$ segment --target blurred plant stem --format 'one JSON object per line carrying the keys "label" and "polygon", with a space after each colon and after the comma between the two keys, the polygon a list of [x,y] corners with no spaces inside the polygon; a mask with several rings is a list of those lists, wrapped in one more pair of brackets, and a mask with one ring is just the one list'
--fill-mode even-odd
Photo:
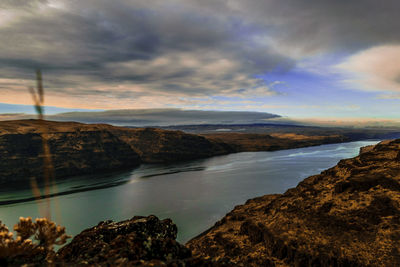
{"label": "blurred plant stem", "polygon": [[[42,147],[43,149],[42,153],[43,161],[44,189],[44,196],[50,196],[50,186],[52,185],[54,192],[55,190],[54,175],[54,171],[49,144],[48,145],[49,134],[44,119],[44,92],[42,76],[41,71],[37,69],[36,74],[36,90],[32,87],[28,87],[31,94],[38,117],[40,130],[40,134],[42,139]],[[46,203],[45,210],[39,210],[41,216],[51,220],[51,211],[50,198],[46,197]],[[31,185],[34,196],[38,199],[41,197],[41,192],[35,177],[32,177],[31,181]],[[58,207],[55,208],[58,210]]]}

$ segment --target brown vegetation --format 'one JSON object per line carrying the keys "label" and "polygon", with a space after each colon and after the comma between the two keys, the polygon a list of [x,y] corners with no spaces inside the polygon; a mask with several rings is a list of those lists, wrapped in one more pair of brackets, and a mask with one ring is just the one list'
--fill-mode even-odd
{"label": "brown vegetation", "polygon": [[65,228],[58,226],[53,222],[45,218],[37,219],[33,223],[31,218],[22,218],[21,216],[19,223],[14,226],[14,229],[17,234],[17,238],[13,238],[13,233],[9,231],[7,227],[0,222],[0,266],[19,266],[27,263],[40,265],[51,264],[55,259],[56,254],[53,249],[55,245],[63,245],[69,237],[65,232]]}
{"label": "brown vegetation", "polygon": [[400,141],[396,140],[382,143],[364,150],[358,157],[340,161],[338,165],[317,175],[307,178],[296,187],[281,195],[268,195],[250,200],[243,205],[239,205],[208,231],[188,242],[188,247],[192,249],[194,255],[199,257],[228,258],[239,266],[387,266],[400,266]]}

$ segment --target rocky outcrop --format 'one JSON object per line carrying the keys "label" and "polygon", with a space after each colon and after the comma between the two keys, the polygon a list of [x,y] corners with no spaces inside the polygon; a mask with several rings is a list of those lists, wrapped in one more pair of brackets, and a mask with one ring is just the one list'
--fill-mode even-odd
{"label": "rocky outcrop", "polygon": [[177,231],[177,227],[171,220],[167,219],[160,221],[157,217],[153,216],[144,217],[136,216],[129,220],[118,222],[107,221],[101,222],[96,226],[86,230],[74,237],[71,243],[65,246],[58,251],[57,260],[58,264],[68,266],[173,266],[228,266],[228,264],[221,261],[212,261],[193,257],[190,250],[176,241]]}
{"label": "rocky outcrop", "polygon": [[0,266],[102,266],[166,266],[175,267],[206,266],[211,267],[234,266],[229,260],[218,260],[193,257],[189,249],[176,241],[177,233],[177,227],[170,219],[160,220],[155,216],[151,215],[147,217],[136,216],[131,219],[119,222],[107,221],[100,222],[97,226],[87,229],[74,237],[72,241],[55,252],[52,248],[54,244],[63,244],[68,237],[65,233],[65,229],[46,219],[41,219],[33,224],[30,218],[22,218],[15,228],[19,236],[14,239],[7,227],[0,222]]}
{"label": "rocky outcrop", "polygon": [[358,157],[342,160],[334,167],[302,181],[297,187],[279,195],[268,195],[250,200],[243,205],[238,206],[209,230],[188,242],[187,246],[197,257],[228,258],[238,266],[400,266],[400,139],[381,143],[365,150]]}

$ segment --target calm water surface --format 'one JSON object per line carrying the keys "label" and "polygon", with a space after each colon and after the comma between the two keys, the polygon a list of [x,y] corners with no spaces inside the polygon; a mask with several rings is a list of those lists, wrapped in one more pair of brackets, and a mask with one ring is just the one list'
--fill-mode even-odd
{"label": "calm water surface", "polygon": [[[99,221],[111,219],[116,221],[130,218],[136,215],[148,215],[153,214],[161,218],[171,218],[178,226],[178,241],[185,242],[213,225],[236,205],[244,203],[247,199],[271,193],[283,193],[289,188],[294,187],[303,179],[335,165],[341,159],[357,156],[360,147],[376,143],[379,141],[361,141],[271,152],[247,152],[215,157],[178,164],[162,165],[144,165],[130,172],[71,178],[57,181],[57,191],[71,193],[51,198],[52,213],[58,223],[66,226],[68,233],[74,235],[89,227],[96,225]],[[10,228],[15,224],[20,216],[39,217],[39,208],[45,206],[45,200],[40,200],[0,206],[0,220]],[[31,189],[13,188],[0,188],[0,201],[15,200],[32,197]]]}

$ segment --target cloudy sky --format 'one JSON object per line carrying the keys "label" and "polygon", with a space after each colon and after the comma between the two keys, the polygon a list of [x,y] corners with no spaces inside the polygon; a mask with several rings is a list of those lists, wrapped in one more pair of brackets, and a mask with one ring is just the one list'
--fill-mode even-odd
{"label": "cloudy sky", "polygon": [[34,70],[39,67],[43,73],[46,89],[46,104],[51,111],[156,108],[174,108],[216,110],[243,110],[268,112],[296,118],[358,118],[395,119],[400,117],[400,2],[396,0],[377,1],[373,0],[196,0],[4,0],[0,0],[0,113],[25,112],[32,103],[27,87],[34,85]]}

